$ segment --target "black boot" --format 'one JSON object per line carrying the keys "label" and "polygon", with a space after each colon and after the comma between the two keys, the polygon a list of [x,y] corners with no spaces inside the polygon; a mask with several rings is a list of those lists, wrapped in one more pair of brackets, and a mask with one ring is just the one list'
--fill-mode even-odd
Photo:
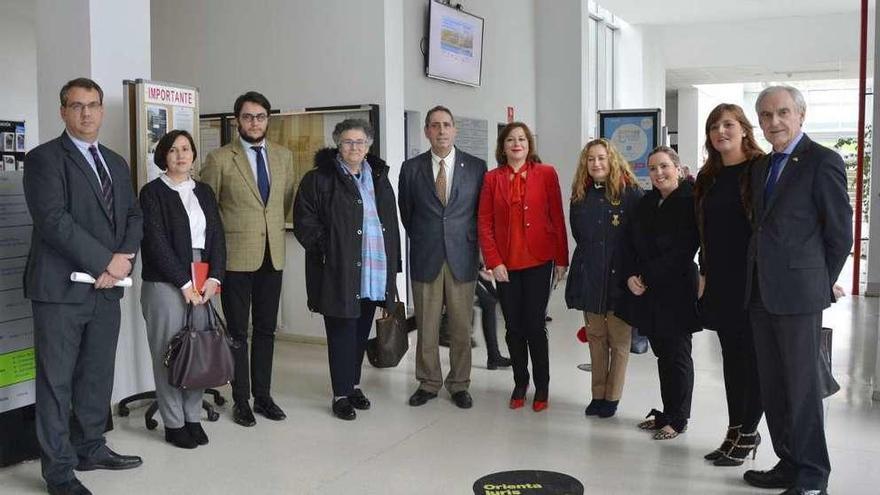
{"label": "black boot", "polygon": [[198,446],[198,442],[193,438],[185,427],[177,428],[169,428],[165,427],[165,441],[179,448],[189,449],[193,449]]}
{"label": "black boot", "polygon": [[720,458],[732,448],[738,436],[741,425],[730,426],[721,445],[716,449],[704,456],[704,460],[713,461]]}

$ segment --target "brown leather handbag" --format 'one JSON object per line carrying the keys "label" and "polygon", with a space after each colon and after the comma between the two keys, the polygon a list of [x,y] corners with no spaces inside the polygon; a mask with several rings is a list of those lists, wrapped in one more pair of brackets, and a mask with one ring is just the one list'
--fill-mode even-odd
{"label": "brown leather handbag", "polygon": [[228,336],[225,324],[210,300],[205,306],[208,313],[207,328],[195,328],[193,324],[193,305],[187,305],[186,320],[184,326],[170,341],[164,357],[164,364],[168,369],[168,380],[170,385],[182,389],[202,389],[220,386],[228,383],[233,379],[234,367],[233,355],[230,348],[235,345]]}
{"label": "brown leather handbag", "polygon": [[396,367],[409,348],[408,333],[408,325],[405,305],[398,300],[389,304],[383,316],[375,321],[376,337],[369,340],[366,351],[369,362],[375,367],[380,368]]}

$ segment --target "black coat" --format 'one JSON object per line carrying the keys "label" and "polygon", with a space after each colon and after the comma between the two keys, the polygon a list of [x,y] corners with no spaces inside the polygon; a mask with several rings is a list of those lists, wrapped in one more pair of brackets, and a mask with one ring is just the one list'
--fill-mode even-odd
{"label": "black coat", "polygon": [[[698,233],[696,225],[693,191],[689,182],[683,181],[659,206],[660,193],[655,190],[646,193],[639,202],[634,216],[627,226],[625,235],[621,243],[621,282],[625,289],[625,296],[617,313],[620,318],[639,329],[640,333],[649,336],[669,336],[700,331],[696,309],[698,272],[694,259],[698,246]],[[636,296],[625,286],[628,277],[640,275],[648,288],[642,296]]]}
{"label": "black coat", "polygon": [[[345,318],[357,318],[360,314],[361,285],[363,205],[357,185],[340,168],[336,159],[337,149],[320,149],[315,156],[315,167],[304,175],[294,200],[294,234],[306,251],[305,270],[308,309],[326,316]],[[389,166],[379,157],[368,155],[367,160],[372,170],[376,204],[383,232],[387,262],[386,301],[396,299],[396,275],[400,270],[400,243],[395,195],[388,177]]]}
{"label": "black coat", "polygon": [[623,233],[643,194],[642,190],[635,186],[626,188],[622,193],[620,200],[614,204],[607,200],[604,189],[597,189],[591,186],[582,201],[571,203],[569,216],[571,229],[576,245],[566,285],[565,297],[568,308],[599,314],[615,310],[624,288],[621,284],[618,246]]}
{"label": "black coat", "polygon": [[[163,182],[161,178],[157,178],[147,184],[141,189],[139,198],[144,220],[144,235],[142,243],[142,278],[146,281],[171,283],[176,287],[181,287],[191,280],[192,246],[189,219],[179,194]],[[196,181],[194,193],[204,214],[206,222],[205,243],[202,261],[209,263],[209,277],[214,278],[222,283],[225,274],[226,250],[224,231],[213,191],[207,184]]]}

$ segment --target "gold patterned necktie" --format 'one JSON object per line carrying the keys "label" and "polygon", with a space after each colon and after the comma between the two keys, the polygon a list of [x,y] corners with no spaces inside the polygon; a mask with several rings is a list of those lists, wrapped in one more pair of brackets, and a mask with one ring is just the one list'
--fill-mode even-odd
{"label": "gold patterned necktie", "polygon": [[437,194],[442,204],[446,206],[447,201],[446,192],[446,186],[447,182],[445,166],[445,162],[442,158],[439,163],[439,170],[436,178],[435,185]]}

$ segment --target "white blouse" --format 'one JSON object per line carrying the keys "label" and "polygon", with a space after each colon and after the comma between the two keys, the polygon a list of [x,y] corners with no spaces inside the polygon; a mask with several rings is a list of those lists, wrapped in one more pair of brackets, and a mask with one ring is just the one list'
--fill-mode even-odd
{"label": "white blouse", "polygon": [[194,192],[195,185],[195,181],[191,178],[178,184],[174,182],[164,174],[159,176],[167,186],[178,193],[182,202],[188,217],[192,244],[193,249],[205,249],[206,227],[206,219],[204,213]]}

